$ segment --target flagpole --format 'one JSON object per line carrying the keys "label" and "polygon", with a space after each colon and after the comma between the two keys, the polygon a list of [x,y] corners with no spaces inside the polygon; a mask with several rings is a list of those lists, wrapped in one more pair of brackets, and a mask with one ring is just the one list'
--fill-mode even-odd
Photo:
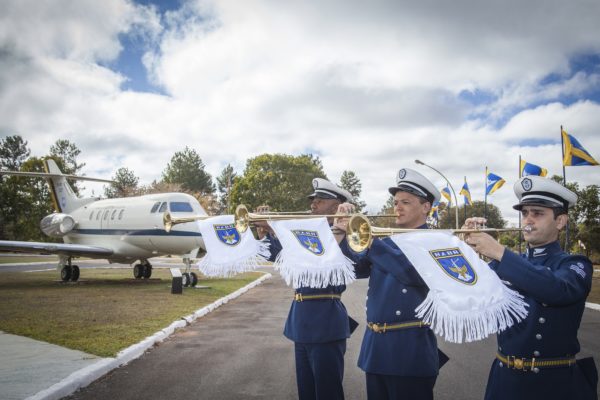
{"label": "flagpole", "polygon": [[[466,222],[467,216],[467,207],[466,209],[467,205],[465,201],[464,203],[464,219]],[[467,184],[466,177],[465,175],[464,177],[464,181],[465,185]],[[464,194],[463,197],[464,199]]]}
{"label": "flagpole", "polygon": [[562,163],[563,177],[563,184],[566,188],[566,171],[564,162],[565,152],[564,140],[563,133],[563,127],[561,124],[560,128],[561,132],[560,131],[561,141]]}
{"label": "flagpole", "polygon": [[488,172],[488,168],[486,165],[485,170],[484,191],[485,195],[484,196],[484,218],[488,219],[487,218],[487,184]]}
{"label": "flagpole", "polygon": [[419,160],[415,160],[415,163],[418,164],[426,166],[430,168],[436,172],[445,179],[447,183],[451,190],[453,195],[454,195],[455,205],[455,221],[456,229],[460,228],[459,227],[458,222],[458,206],[457,197],[453,187],[450,182],[440,171],[429,165]]}
{"label": "flagpole", "polygon": [[[519,254],[523,253],[522,252],[522,240],[521,225],[522,227],[521,214],[519,210],[518,215],[518,223],[519,231],[518,235],[519,239]],[[521,156],[519,153],[519,171],[518,173],[519,179],[522,178],[522,171],[521,167],[522,159],[521,161]]]}
{"label": "flagpole", "polygon": [[[564,159],[565,159],[565,151],[563,131],[563,126],[561,125],[560,127],[561,131],[560,136],[561,134],[561,144],[562,158],[563,180],[563,186],[566,187],[566,171]],[[567,221],[565,229],[565,246],[564,250],[568,253],[570,253],[569,248],[569,215],[567,211]]]}

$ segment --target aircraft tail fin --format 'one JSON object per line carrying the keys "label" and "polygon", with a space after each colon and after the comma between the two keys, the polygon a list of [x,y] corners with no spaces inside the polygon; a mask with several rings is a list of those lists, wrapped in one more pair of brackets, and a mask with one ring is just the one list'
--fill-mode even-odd
{"label": "aircraft tail fin", "polygon": [[92,201],[94,199],[81,199],[76,196],[67,180],[68,179],[82,180],[100,182],[113,183],[113,181],[109,180],[72,175],[64,175],[54,160],[49,158],[44,161],[45,173],[35,172],[9,171],[0,170],[0,175],[9,175],[46,178],[49,184],[52,199],[56,212],[67,213]]}

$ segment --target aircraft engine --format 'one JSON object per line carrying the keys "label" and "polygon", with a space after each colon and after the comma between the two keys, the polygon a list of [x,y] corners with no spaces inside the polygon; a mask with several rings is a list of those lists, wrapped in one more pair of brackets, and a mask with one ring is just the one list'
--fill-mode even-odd
{"label": "aircraft engine", "polygon": [[75,220],[71,216],[67,214],[58,213],[54,213],[43,218],[40,223],[40,227],[44,234],[51,237],[62,237],[66,234],[70,232],[76,225]]}

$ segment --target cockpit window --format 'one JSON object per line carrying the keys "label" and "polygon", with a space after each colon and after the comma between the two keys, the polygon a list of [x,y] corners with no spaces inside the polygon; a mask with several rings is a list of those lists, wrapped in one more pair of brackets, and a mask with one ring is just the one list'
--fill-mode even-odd
{"label": "cockpit window", "polygon": [[121,220],[123,216],[124,212],[124,209],[121,209],[119,213],[118,219]]}
{"label": "cockpit window", "polygon": [[111,220],[114,220],[117,210],[115,210],[117,209],[113,210],[111,216]]}
{"label": "cockpit window", "polygon": [[169,203],[170,211],[173,212],[193,212],[192,206],[187,202],[171,202]]}
{"label": "cockpit window", "polygon": [[156,202],[152,207],[150,212],[153,213],[155,213],[159,207],[161,203],[160,202]]}
{"label": "cockpit window", "polygon": [[166,211],[167,207],[167,202],[163,202],[160,207],[159,212],[163,213],[164,212]]}

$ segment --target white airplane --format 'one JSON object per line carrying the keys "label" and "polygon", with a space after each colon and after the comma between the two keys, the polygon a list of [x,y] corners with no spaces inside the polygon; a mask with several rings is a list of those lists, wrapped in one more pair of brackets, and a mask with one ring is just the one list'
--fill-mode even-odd
{"label": "white airplane", "polygon": [[183,217],[195,215],[207,215],[204,209],[194,197],[184,193],[172,193],[154,194],[135,197],[107,199],[89,198],[77,198],[66,178],[73,179],[107,182],[112,181],[63,174],[51,158],[45,161],[46,173],[0,171],[0,175],[13,175],[47,178],[56,212],[43,218],[40,223],[41,230],[49,237],[62,238],[64,243],[27,242],[23,241],[0,241],[0,251],[32,252],[46,254],[57,254],[59,258],[58,269],[63,281],[78,281],[80,274],[79,266],[72,264],[72,257],[87,257],[107,260],[111,263],[136,263],[133,269],[135,279],[150,278],[152,269],[149,258],[167,255],[181,256],[185,265],[183,276],[183,286],[195,286],[198,281],[197,275],[191,271],[191,260],[198,257],[198,253],[205,250],[204,243],[196,223],[187,223],[179,224],[168,232],[164,229],[163,216],[167,210],[173,217]]}

